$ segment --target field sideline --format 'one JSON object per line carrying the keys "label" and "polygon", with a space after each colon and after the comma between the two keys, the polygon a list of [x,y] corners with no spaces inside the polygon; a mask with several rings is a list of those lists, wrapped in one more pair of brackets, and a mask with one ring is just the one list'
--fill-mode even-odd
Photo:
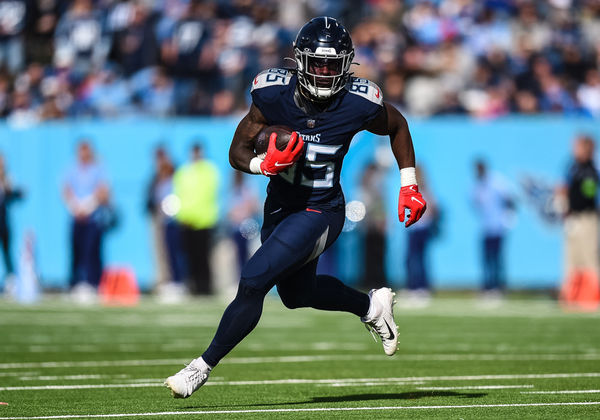
{"label": "field sideline", "polygon": [[202,351],[210,341],[226,303],[216,300],[196,300],[177,306],[159,305],[148,299],[136,308],[78,307],[56,298],[30,308],[0,300],[0,420],[13,419],[157,418],[172,419],[206,418],[231,419],[348,419],[447,418],[451,419],[514,418],[600,418],[600,314],[563,313],[552,300],[540,299],[511,299],[496,309],[484,308],[471,298],[437,298],[428,309],[395,309],[400,330],[400,352],[390,359],[355,317],[341,313],[327,313],[309,309],[288,310],[275,298],[269,296],[259,327],[214,370],[208,384],[187,400],[173,400],[161,382]]}

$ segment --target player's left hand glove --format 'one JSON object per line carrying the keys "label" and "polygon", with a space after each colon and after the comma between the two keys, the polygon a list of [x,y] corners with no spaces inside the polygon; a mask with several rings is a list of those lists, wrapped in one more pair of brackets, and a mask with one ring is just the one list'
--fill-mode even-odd
{"label": "player's left hand glove", "polygon": [[404,222],[405,218],[405,210],[409,210],[409,214],[405,226],[407,227],[419,220],[426,210],[426,202],[421,194],[418,190],[418,185],[412,184],[401,188],[399,196],[398,213],[400,222]]}

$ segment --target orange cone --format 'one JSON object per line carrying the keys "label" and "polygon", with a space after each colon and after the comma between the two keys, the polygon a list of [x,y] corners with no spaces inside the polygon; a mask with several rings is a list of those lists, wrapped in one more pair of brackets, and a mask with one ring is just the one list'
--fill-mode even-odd
{"label": "orange cone", "polygon": [[567,279],[561,288],[560,299],[563,305],[568,309],[572,310],[595,311],[600,307],[600,281],[597,274],[591,270],[576,270]]}
{"label": "orange cone", "polygon": [[134,306],[139,302],[140,293],[135,274],[132,269],[128,268],[114,267],[109,267],[104,270],[99,286],[98,291],[101,302],[106,305],[115,306]]}

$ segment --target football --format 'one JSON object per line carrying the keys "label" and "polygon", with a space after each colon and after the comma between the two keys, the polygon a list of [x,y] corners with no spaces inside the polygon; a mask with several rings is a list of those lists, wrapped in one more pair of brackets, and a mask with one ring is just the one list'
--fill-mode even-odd
{"label": "football", "polygon": [[255,152],[259,157],[263,158],[267,151],[271,133],[276,132],[277,134],[276,147],[280,150],[284,150],[288,143],[293,130],[286,126],[280,125],[271,125],[273,126],[268,126],[261,130],[254,140],[254,144]]}

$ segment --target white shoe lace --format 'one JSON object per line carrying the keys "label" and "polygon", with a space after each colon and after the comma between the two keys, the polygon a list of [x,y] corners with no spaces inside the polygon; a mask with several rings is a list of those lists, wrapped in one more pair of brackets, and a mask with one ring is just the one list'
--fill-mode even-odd
{"label": "white shoe lace", "polygon": [[370,325],[365,323],[365,327],[369,332],[372,336],[375,342],[378,342],[377,337],[372,326],[371,328]]}
{"label": "white shoe lace", "polygon": [[207,371],[201,368],[194,366],[192,361],[190,364],[186,364],[186,366],[173,376],[183,383],[184,390],[176,390],[170,385],[173,395],[177,398],[181,397],[185,398],[189,396],[203,384],[208,378],[210,370]]}
{"label": "white shoe lace", "polygon": [[[381,322],[377,323],[377,321],[383,320],[383,316],[375,320],[371,321],[364,324],[366,328],[371,334],[375,341],[378,342],[378,336],[383,341],[391,338],[389,336],[391,332],[384,328],[384,323]],[[393,336],[393,331],[392,334]]]}
{"label": "white shoe lace", "polygon": [[209,375],[199,369],[188,363],[185,368],[181,372],[184,376],[184,380],[185,380],[188,392],[191,393],[195,391],[196,387],[204,381]]}

